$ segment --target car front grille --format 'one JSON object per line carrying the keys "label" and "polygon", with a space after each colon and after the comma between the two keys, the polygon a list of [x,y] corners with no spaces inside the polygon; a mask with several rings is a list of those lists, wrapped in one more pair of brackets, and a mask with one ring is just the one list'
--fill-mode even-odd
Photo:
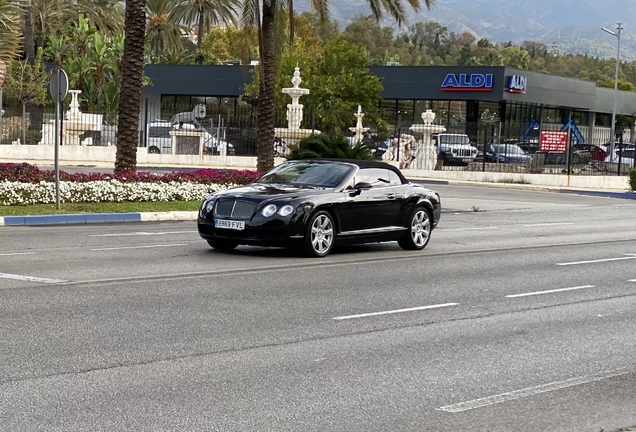
{"label": "car front grille", "polygon": [[222,218],[225,217],[229,217],[239,219],[249,219],[254,215],[255,204],[251,202],[236,200],[223,200],[217,202],[214,211],[214,216]]}
{"label": "car front grille", "polygon": [[471,150],[469,149],[460,149],[457,151],[457,155],[459,156],[466,157],[470,157],[471,155]]}

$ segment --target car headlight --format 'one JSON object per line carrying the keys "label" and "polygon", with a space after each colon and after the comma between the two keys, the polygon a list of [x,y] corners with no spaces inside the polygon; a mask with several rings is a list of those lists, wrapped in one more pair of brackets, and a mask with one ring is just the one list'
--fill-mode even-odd
{"label": "car headlight", "polygon": [[261,214],[265,217],[269,217],[276,213],[277,207],[277,206],[273,204],[270,204],[263,208],[263,209],[261,212]]}
{"label": "car headlight", "polygon": [[294,211],[294,207],[290,205],[286,205],[282,207],[281,207],[278,212],[280,216],[287,216],[293,212]]}
{"label": "car headlight", "polygon": [[206,212],[208,213],[212,212],[214,207],[215,202],[214,200],[210,200],[206,202],[205,207]]}

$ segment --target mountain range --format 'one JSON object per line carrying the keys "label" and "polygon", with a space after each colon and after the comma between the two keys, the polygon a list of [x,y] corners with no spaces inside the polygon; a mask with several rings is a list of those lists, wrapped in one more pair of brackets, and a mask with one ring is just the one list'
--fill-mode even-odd
{"label": "mountain range", "polygon": [[[471,32],[479,39],[487,38],[494,42],[511,42],[519,44],[525,40],[541,42],[559,53],[586,54],[606,58],[616,58],[617,39],[601,30],[602,26],[614,31],[617,22],[622,22],[624,29],[621,36],[621,60],[636,61],[636,2],[623,0],[438,0],[431,10],[425,9],[416,14],[412,12],[408,18],[407,26],[419,21],[436,21],[454,33]],[[330,19],[337,20],[342,28],[356,16],[370,13],[368,0],[331,0],[330,5]],[[301,12],[309,9],[308,0],[296,0],[295,9]],[[395,25],[394,21],[384,20],[383,25]]]}

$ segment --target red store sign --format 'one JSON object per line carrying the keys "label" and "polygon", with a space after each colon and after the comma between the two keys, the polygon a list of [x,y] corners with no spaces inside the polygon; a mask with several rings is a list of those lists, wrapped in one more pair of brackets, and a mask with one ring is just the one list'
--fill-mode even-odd
{"label": "red store sign", "polygon": [[541,131],[540,142],[540,150],[542,151],[565,152],[567,149],[567,141],[568,135],[567,131],[545,130]]}

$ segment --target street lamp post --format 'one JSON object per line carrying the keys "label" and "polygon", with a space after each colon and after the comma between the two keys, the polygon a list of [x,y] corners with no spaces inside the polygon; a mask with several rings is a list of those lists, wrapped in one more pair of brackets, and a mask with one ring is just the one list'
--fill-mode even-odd
{"label": "street lamp post", "polygon": [[616,37],[618,41],[617,46],[616,65],[615,69],[614,90],[614,97],[612,114],[611,125],[610,150],[610,159],[613,159],[615,144],[615,137],[616,133],[615,126],[616,119],[617,99],[617,90],[620,53],[620,40],[621,34],[623,27],[622,23],[617,23],[615,32],[603,27],[602,26],[602,30]]}

